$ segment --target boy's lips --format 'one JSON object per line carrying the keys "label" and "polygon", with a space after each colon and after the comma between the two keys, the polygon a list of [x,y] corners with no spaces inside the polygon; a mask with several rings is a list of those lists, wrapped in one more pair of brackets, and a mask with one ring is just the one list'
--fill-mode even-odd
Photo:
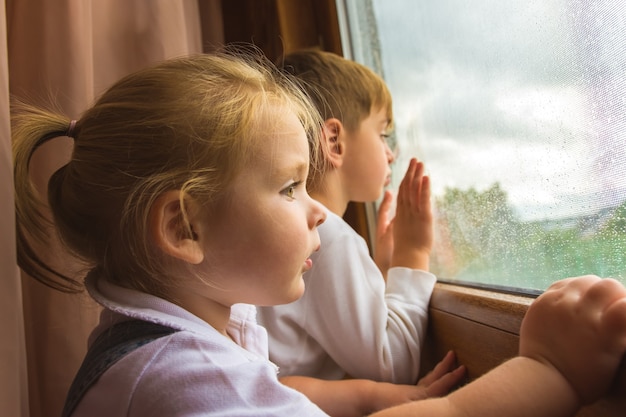
{"label": "boy's lips", "polygon": [[311,269],[313,265],[313,262],[311,258],[307,258],[304,263],[304,267],[305,271],[307,271]]}

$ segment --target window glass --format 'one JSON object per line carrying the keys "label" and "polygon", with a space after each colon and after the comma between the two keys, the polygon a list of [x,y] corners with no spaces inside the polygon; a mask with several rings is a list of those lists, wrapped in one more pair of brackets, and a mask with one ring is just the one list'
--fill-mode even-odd
{"label": "window glass", "polygon": [[626,3],[620,0],[590,2],[583,0],[367,0],[337,2],[347,55],[373,68],[385,78],[394,97],[395,141],[398,153],[391,187],[396,189],[412,155],[424,161],[433,186],[433,204],[436,214],[436,240],[431,267],[439,278],[540,291],[559,278],[585,274],[616,277],[626,284],[626,71]]}

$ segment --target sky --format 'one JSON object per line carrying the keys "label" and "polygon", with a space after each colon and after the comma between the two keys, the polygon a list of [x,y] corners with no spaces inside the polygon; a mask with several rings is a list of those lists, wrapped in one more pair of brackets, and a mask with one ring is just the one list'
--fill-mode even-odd
{"label": "sky", "polygon": [[393,184],[397,186],[411,156],[425,160],[435,195],[441,195],[447,187],[483,190],[498,182],[505,191],[513,208],[522,220],[556,219],[592,213],[604,207],[619,204],[626,200],[626,18],[626,7],[621,0],[605,0],[596,4],[583,0],[437,0],[372,0],[383,61],[383,75],[393,94],[399,157],[395,165]]}

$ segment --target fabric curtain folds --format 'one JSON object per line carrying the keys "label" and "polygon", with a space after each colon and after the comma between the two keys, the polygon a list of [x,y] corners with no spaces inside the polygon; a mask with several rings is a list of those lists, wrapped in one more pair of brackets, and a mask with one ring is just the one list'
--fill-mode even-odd
{"label": "fabric curtain folds", "polygon": [[[166,58],[204,52],[223,44],[221,0],[0,0],[0,35],[5,40],[0,45],[0,191],[3,203],[0,207],[1,246],[0,255],[0,334],[0,417],[39,417],[60,415],[66,393],[85,353],[87,336],[96,323],[99,309],[86,295],[69,295],[56,292],[21,274],[16,262],[10,123],[10,95],[35,104],[47,104],[51,99],[70,118],[78,118],[97,96],[113,82],[128,73]],[[71,140],[55,139],[41,147],[31,161],[33,182],[43,192],[50,174],[66,162],[72,147]],[[54,242],[42,251],[70,273],[80,270],[80,265],[62,253]]]}

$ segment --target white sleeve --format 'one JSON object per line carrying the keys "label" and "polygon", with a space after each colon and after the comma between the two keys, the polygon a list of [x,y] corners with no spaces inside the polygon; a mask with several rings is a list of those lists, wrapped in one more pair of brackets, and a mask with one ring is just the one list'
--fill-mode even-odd
{"label": "white sleeve", "polygon": [[306,313],[302,315],[302,326],[350,376],[399,383],[415,383],[418,377],[422,342],[426,332],[428,307],[436,279],[434,275],[426,271],[403,268],[389,269],[386,287],[381,273],[369,254],[366,243],[357,233],[350,229],[348,233],[335,234],[332,239],[322,240],[323,244],[319,252],[313,256],[314,266],[305,291]]}

